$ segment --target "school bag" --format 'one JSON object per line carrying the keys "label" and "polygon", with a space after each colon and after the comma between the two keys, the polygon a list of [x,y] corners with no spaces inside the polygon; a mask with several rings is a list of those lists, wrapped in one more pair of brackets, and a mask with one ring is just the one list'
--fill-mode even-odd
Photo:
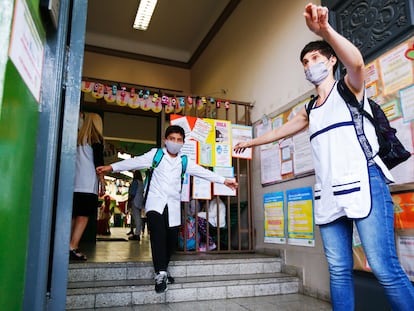
{"label": "school bag", "polygon": [[[164,155],[162,148],[158,148],[154,156],[151,167],[150,168],[146,170],[146,175],[144,187],[145,191],[143,202],[142,206],[145,206],[149,190],[150,183],[154,169],[158,166],[162,159]],[[185,173],[187,166],[188,158],[187,160],[187,155],[181,155],[182,168],[181,175],[181,186],[182,186],[184,179]]]}
{"label": "school bag", "polygon": [[[385,114],[381,108],[376,102],[369,98],[368,99],[372,112],[372,116],[366,111],[365,111],[352,92],[347,86],[343,79],[338,81],[338,92],[347,104],[357,108],[360,114],[366,117],[374,126],[380,148],[378,154],[388,169],[390,169],[407,160],[411,156],[410,152],[406,150],[396,135],[396,129],[392,128]],[[313,97],[306,108],[306,111],[309,116],[311,110],[317,98],[318,97]]]}

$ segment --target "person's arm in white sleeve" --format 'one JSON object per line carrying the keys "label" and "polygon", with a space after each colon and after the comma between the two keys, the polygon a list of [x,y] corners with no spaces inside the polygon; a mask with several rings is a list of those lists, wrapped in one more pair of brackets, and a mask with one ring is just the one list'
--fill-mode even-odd
{"label": "person's arm in white sleeve", "polygon": [[144,154],[140,156],[135,157],[128,159],[113,163],[111,165],[101,166],[97,167],[96,170],[99,175],[99,173],[118,172],[128,170],[137,170],[141,169],[148,168],[152,165],[153,158],[157,149],[155,148]]}

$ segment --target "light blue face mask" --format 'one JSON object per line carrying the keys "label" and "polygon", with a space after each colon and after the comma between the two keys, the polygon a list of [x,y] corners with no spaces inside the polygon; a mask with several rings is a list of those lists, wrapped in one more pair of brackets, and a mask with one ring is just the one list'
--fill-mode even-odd
{"label": "light blue face mask", "polygon": [[309,67],[305,72],[306,79],[313,84],[317,86],[319,85],[325,80],[329,73],[328,69],[326,65],[327,62],[320,62]]}
{"label": "light blue face mask", "polygon": [[169,153],[174,154],[178,154],[180,151],[183,145],[182,143],[176,143],[172,141],[166,140],[165,143],[166,148]]}

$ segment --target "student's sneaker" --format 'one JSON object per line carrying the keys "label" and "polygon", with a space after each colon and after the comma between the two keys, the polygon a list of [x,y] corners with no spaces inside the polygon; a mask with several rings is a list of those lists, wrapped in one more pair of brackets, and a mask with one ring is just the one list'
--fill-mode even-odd
{"label": "student's sneaker", "polygon": [[167,284],[174,284],[175,280],[167,270]]}
{"label": "student's sneaker", "polygon": [[213,244],[210,244],[208,247],[208,249],[209,251],[214,250],[218,247],[216,245],[213,241]]}
{"label": "student's sneaker", "polygon": [[163,271],[159,271],[155,276],[155,289],[156,293],[162,293],[166,291],[167,291],[167,272]]}

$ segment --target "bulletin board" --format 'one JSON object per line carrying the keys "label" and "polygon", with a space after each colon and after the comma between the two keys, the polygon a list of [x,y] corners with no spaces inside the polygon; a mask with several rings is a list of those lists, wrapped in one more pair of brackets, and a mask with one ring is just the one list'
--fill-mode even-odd
{"label": "bulletin board", "polygon": [[[390,125],[397,130],[397,136],[401,141],[407,150],[414,154],[414,52],[414,37],[412,37],[391,49],[366,65],[366,94],[377,102],[384,111],[390,121]],[[391,172],[395,180],[395,184],[391,188],[392,192],[405,189],[412,189],[414,186],[414,156],[411,156],[408,160],[392,169]]]}
{"label": "bulletin board", "polygon": [[[261,182],[263,186],[270,185],[296,178],[314,174],[314,169],[308,130],[307,129],[291,137],[279,140],[279,141],[260,146],[259,149],[261,169]],[[310,101],[310,94],[303,99],[295,101],[293,105],[282,112],[269,117],[263,117],[261,122],[255,126],[256,137],[274,129],[279,127],[294,117],[302,107]]]}
{"label": "bulletin board", "polygon": [[[388,118],[392,127],[397,128],[397,136],[406,148],[413,154],[414,145],[414,38],[413,36],[378,57],[366,65],[366,94],[373,99],[381,106]],[[414,160],[414,155],[407,160],[391,170],[395,183],[390,185],[394,207],[394,224],[397,253],[401,264],[411,281],[414,281]],[[354,270],[371,271],[358,236],[355,229],[353,243]]]}

